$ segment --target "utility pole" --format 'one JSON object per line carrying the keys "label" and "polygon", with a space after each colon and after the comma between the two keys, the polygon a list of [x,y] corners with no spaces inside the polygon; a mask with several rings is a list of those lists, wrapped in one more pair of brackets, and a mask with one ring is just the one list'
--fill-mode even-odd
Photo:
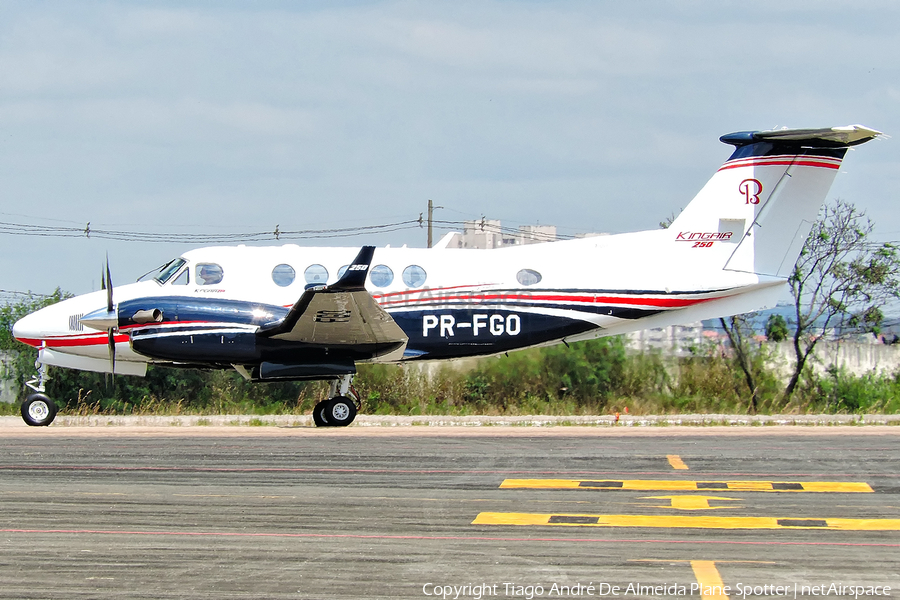
{"label": "utility pole", "polygon": [[427,248],[432,248],[433,242],[433,208],[434,210],[433,202],[430,198],[428,201],[427,232]]}
{"label": "utility pole", "polygon": [[[433,243],[433,213],[434,209],[439,209],[444,207],[440,206],[434,206],[433,202],[430,198],[428,201],[427,222],[427,247],[432,249]],[[420,212],[420,226],[421,224],[421,214]]]}

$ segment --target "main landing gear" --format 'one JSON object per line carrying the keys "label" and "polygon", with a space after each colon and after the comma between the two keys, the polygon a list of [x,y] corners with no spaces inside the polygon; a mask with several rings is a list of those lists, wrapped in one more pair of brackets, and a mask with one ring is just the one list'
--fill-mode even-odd
{"label": "main landing gear", "polygon": [[57,413],[57,408],[55,404],[45,393],[45,383],[49,378],[46,365],[37,361],[35,365],[38,371],[37,377],[27,382],[26,386],[36,392],[27,396],[21,407],[21,414],[26,424],[30,426],[47,426],[51,424]]}
{"label": "main landing gear", "polygon": [[359,396],[351,384],[353,375],[344,375],[339,379],[332,381],[328,399],[320,402],[313,408],[313,419],[316,426],[321,427],[334,426],[341,427],[350,425],[355,418],[360,406]]}

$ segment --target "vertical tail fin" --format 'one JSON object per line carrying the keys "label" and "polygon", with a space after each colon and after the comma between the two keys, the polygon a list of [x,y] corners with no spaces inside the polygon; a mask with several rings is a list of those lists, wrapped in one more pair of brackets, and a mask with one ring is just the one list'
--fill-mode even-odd
{"label": "vertical tail fin", "polygon": [[826,129],[793,129],[736,133],[722,136],[721,141],[736,146],[732,155],[670,226],[679,241],[699,240],[720,242],[734,248],[724,265],[724,269],[781,277],[789,276],[848,148],[876,138],[881,133],[859,125]]}

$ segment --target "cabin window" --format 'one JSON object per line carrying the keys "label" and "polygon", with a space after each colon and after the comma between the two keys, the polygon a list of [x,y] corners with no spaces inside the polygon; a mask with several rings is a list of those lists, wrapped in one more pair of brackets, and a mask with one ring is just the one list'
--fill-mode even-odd
{"label": "cabin window", "polygon": [[424,269],[417,265],[411,265],[406,267],[402,273],[403,282],[409,287],[421,287],[425,283],[427,275]]}
{"label": "cabin window", "polygon": [[372,284],[377,287],[384,287],[388,286],[392,283],[394,275],[391,269],[385,265],[378,265],[370,269],[369,277]]}
{"label": "cabin window", "polygon": [[222,281],[224,274],[222,267],[215,263],[197,263],[195,270],[195,279],[198,285],[212,285],[220,283]]}
{"label": "cabin window", "polygon": [[349,265],[343,265],[338,269],[337,276],[338,280],[343,277],[343,276],[349,267]]}
{"label": "cabin window", "polygon": [[306,269],[304,273],[305,280],[307,284],[316,285],[326,285],[329,275],[328,270],[323,265],[317,264],[313,264]]}
{"label": "cabin window", "polygon": [[523,269],[517,272],[516,279],[521,285],[530,286],[538,283],[543,279],[540,273],[531,269]]}
{"label": "cabin window", "polygon": [[284,264],[280,264],[273,268],[271,276],[274,283],[280,287],[287,287],[294,281],[296,274],[294,269],[290,265]]}

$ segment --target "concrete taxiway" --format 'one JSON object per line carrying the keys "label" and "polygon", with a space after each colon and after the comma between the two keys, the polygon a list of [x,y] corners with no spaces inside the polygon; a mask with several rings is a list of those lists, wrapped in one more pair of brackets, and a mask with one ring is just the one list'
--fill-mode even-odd
{"label": "concrete taxiway", "polygon": [[471,598],[626,597],[746,597],[748,591],[776,596],[818,597],[831,585],[900,593],[900,427],[672,428],[620,430],[592,427],[519,428],[352,428],[337,430],[298,427],[53,427],[42,429],[4,427],[0,469],[0,598],[421,598],[448,597]]}

